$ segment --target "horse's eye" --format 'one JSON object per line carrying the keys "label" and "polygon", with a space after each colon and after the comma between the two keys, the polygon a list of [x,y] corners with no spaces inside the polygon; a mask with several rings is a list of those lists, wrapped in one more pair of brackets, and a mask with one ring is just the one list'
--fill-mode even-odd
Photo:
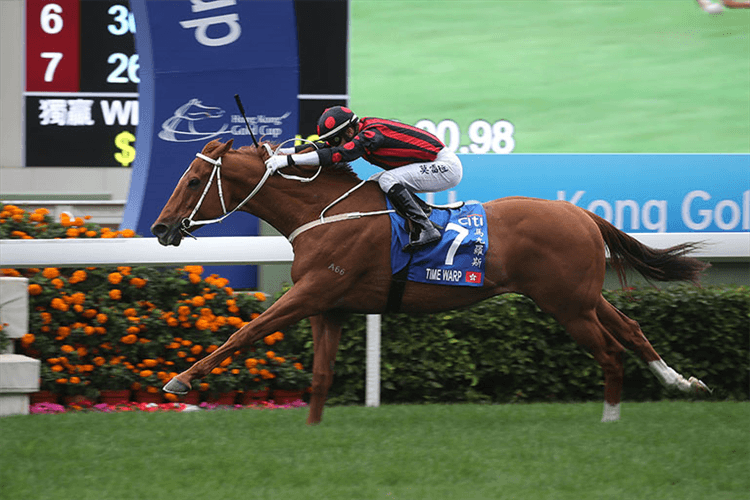
{"label": "horse's eye", "polygon": [[200,184],[201,183],[200,179],[196,178],[192,178],[188,183],[188,187],[192,189],[196,189]]}

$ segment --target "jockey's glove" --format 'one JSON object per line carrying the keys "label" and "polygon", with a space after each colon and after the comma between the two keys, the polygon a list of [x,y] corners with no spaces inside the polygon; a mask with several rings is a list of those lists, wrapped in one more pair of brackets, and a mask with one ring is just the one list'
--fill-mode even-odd
{"label": "jockey's glove", "polygon": [[305,166],[318,166],[320,162],[317,152],[313,151],[308,153],[284,155],[277,155],[270,158],[265,162],[266,168],[271,169],[272,172],[276,172],[279,168],[298,165]]}
{"label": "jockey's glove", "polygon": [[291,158],[291,155],[276,155],[271,157],[265,161],[266,168],[270,170],[273,174],[280,168],[285,167],[289,165],[289,158]]}

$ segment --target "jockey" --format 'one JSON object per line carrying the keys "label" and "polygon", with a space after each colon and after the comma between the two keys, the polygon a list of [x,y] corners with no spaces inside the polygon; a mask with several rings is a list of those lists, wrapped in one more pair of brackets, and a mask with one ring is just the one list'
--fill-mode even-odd
{"label": "jockey", "polygon": [[360,119],[349,108],[336,106],[325,110],[318,122],[317,130],[322,147],[316,151],[297,153],[310,147],[306,145],[278,150],[283,156],[276,155],[266,160],[266,167],[274,171],[285,166],[327,166],[335,163],[352,161],[360,157],[385,170],[372,176],[369,180],[376,181],[396,209],[410,221],[412,228],[408,250],[440,240],[440,232],[431,222],[416,199],[415,192],[436,192],[456,187],[462,178],[462,165],[458,157],[433,135],[416,127],[392,120],[367,117]]}

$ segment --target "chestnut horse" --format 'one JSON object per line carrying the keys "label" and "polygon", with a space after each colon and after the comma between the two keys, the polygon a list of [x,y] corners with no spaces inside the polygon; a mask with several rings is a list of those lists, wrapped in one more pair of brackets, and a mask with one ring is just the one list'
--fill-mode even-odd
{"label": "chestnut horse", "polygon": [[[182,238],[201,224],[218,221],[237,209],[259,216],[292,241],[295,256],[290,273],[295,285],[256,319],[239,329],[218,349],[169,381],[163,390],[177,394],[187,393],[194,379],[203,377],[237,350],[306,318],[310,318],[314,342],[313,382],[307,424],[319,423],[334,372],[333,367],[340,338],[342,313],[385,313],[393,280],[390,262],[391,228],[385,198],[377,183],[361,181],[346,164],[323,168],[313,180],[309,168],[287,167],[273,174],[263,165],[271,146],[231,149],[232,140],[225,143],[215,140],[207,144],[186,170],[151,230],[161,244],[178,246]],[[699,379],[686,379],[663,361],[641,331],[639,325],[607,302],[601,294],[606,266],[605,247],[609,249],[612,266],[623,280],[626,267],[634,269],[649,279],[661,281],[695,281],[707,264],[684,255],[697,245],[688,243],[662,250],[647,247],[598,216],[565,201],[512,197],[485,202],[489,240],[484,283],[480,288],[406,282],[399,310],[408,313],[430,313],[468,306],[495,295],[512,292],[528,296],[561,323],[577,343],[588,349],[604,371],[604,421],[618,420],[623,378],[623,353],[626,347],[636,352],[664,385],[690,393],[709,390]]]}

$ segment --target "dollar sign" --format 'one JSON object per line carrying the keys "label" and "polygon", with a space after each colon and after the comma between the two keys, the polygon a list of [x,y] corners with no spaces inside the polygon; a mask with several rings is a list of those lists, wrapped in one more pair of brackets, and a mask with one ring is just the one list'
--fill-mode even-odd
{"label": "dollar sign", "polygon": [[118,148],[122,151],[114,154],[114,159],[124,167],[126,167],[135,160],[136,149],[129,144],[136,139],[134,135],[128,131],[124,131],[117,135],[114,142],[117,148]]}

